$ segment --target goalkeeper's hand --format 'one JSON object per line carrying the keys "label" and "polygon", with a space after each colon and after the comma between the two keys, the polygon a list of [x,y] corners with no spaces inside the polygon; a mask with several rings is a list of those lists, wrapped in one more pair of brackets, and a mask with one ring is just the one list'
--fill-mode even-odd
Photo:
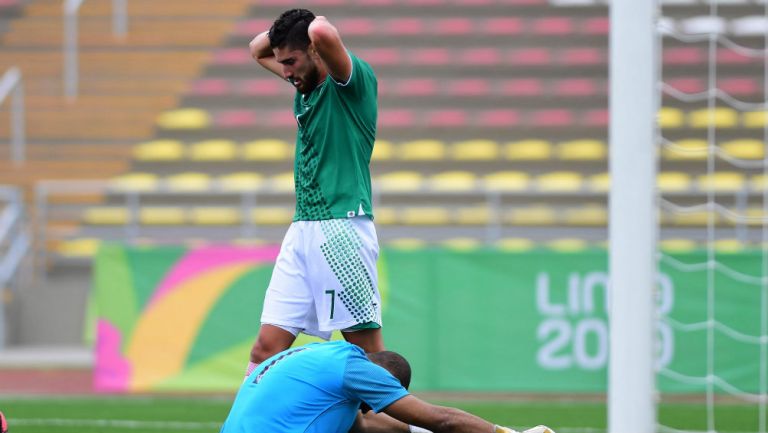
{"label": "goalkeeper's hand", "polygon": [[494,433],[518,433],[518,432],[514,430],[507,427],[496,425],[495,424],[495,428]]}

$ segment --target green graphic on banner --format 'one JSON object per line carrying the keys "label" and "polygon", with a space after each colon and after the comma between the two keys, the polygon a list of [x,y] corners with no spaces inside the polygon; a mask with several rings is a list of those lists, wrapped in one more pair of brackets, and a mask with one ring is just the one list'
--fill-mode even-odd
{"label": "green graphic on banner", "polygon": [[[448,390],[526,392],[605,392],[608,360],[608,284],[606,251],[598,250],[575,253],[544,251],[512,253],[489,250],[466,252],[443,250],[383,250],[379,262],[379,278],[382,284],[385,345],[410,359],[414,370],[414,390]],[[96,388],[109,391],[180,390],[230,390],[240,385],[250,346],[258,331],[263,299],[278,247],[249,248],[213,247],[188,250],[181,248],[139,249],[113,245],[100,250],[95,267],[96,354]],[[715,321],[722,323],[715,332],[715,375],[743,392],[758,392],[761,313],[760,252],[718,255],[723,266],[710,282],[705,265],[705,253],[678,254],[661,262],[656,295],[660,320],[657,325],[659,388],[662,392],[702,393],[707,355],[708,292],[713,294]],[[685,381],[672,380],[679,377],[699,378]]]}

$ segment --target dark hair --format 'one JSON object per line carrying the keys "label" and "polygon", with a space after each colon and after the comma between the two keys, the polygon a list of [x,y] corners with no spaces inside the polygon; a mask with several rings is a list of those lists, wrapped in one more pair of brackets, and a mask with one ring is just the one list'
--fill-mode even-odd
{"label": "dark hair", "polygon": [[310,43],[308,32],[309,24],[315,19],[315,15],[310,11],[306,9],[292,9],[284,12],[277,18],[270,29],[268,34],[271,48],[281,48],[285,47],[307,51],[306,50]]}
{"label": "dark hair", "polygon": [[408,389],[411,381],[411,368],[407,360],[398,353],[390,351],[382,351],[380,352],[368,353],[367,356],[370,361],[384,368],[391,373],[394,377],[398,379],[401,384],[404,388]]}

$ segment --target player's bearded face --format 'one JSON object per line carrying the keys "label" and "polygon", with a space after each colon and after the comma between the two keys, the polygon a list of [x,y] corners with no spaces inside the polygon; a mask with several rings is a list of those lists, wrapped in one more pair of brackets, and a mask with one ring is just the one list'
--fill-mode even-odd
{"label": "player's bearded face", "polygon": [[319,85],[320,77],[320,71],[317,62],[309,55],[307,51],[299,50],[292,50],[285,48],[278,48],[274,50],[276,58],[283,66],[283,74],[286,80],[290,82],[301,94],[309,94]]}

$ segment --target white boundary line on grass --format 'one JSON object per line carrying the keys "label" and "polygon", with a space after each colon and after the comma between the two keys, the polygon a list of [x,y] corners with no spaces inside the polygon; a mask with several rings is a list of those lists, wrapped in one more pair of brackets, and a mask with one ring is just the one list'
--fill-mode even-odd
{"label": "white boundary line on grass", "polygon": [[[205,430],[218,429],[222,426],[220,422],[194,422],[172,421],[149,421],[127,420],[107,420],[85,419],[38,418],[8,418],[9,426],[37,426],[60,427],[114,427],[139,430],[144,429],[166,429],[189,430]],[[557,433],[606,433],[603,429],[571,427],[561,427],[557,429]]]}

